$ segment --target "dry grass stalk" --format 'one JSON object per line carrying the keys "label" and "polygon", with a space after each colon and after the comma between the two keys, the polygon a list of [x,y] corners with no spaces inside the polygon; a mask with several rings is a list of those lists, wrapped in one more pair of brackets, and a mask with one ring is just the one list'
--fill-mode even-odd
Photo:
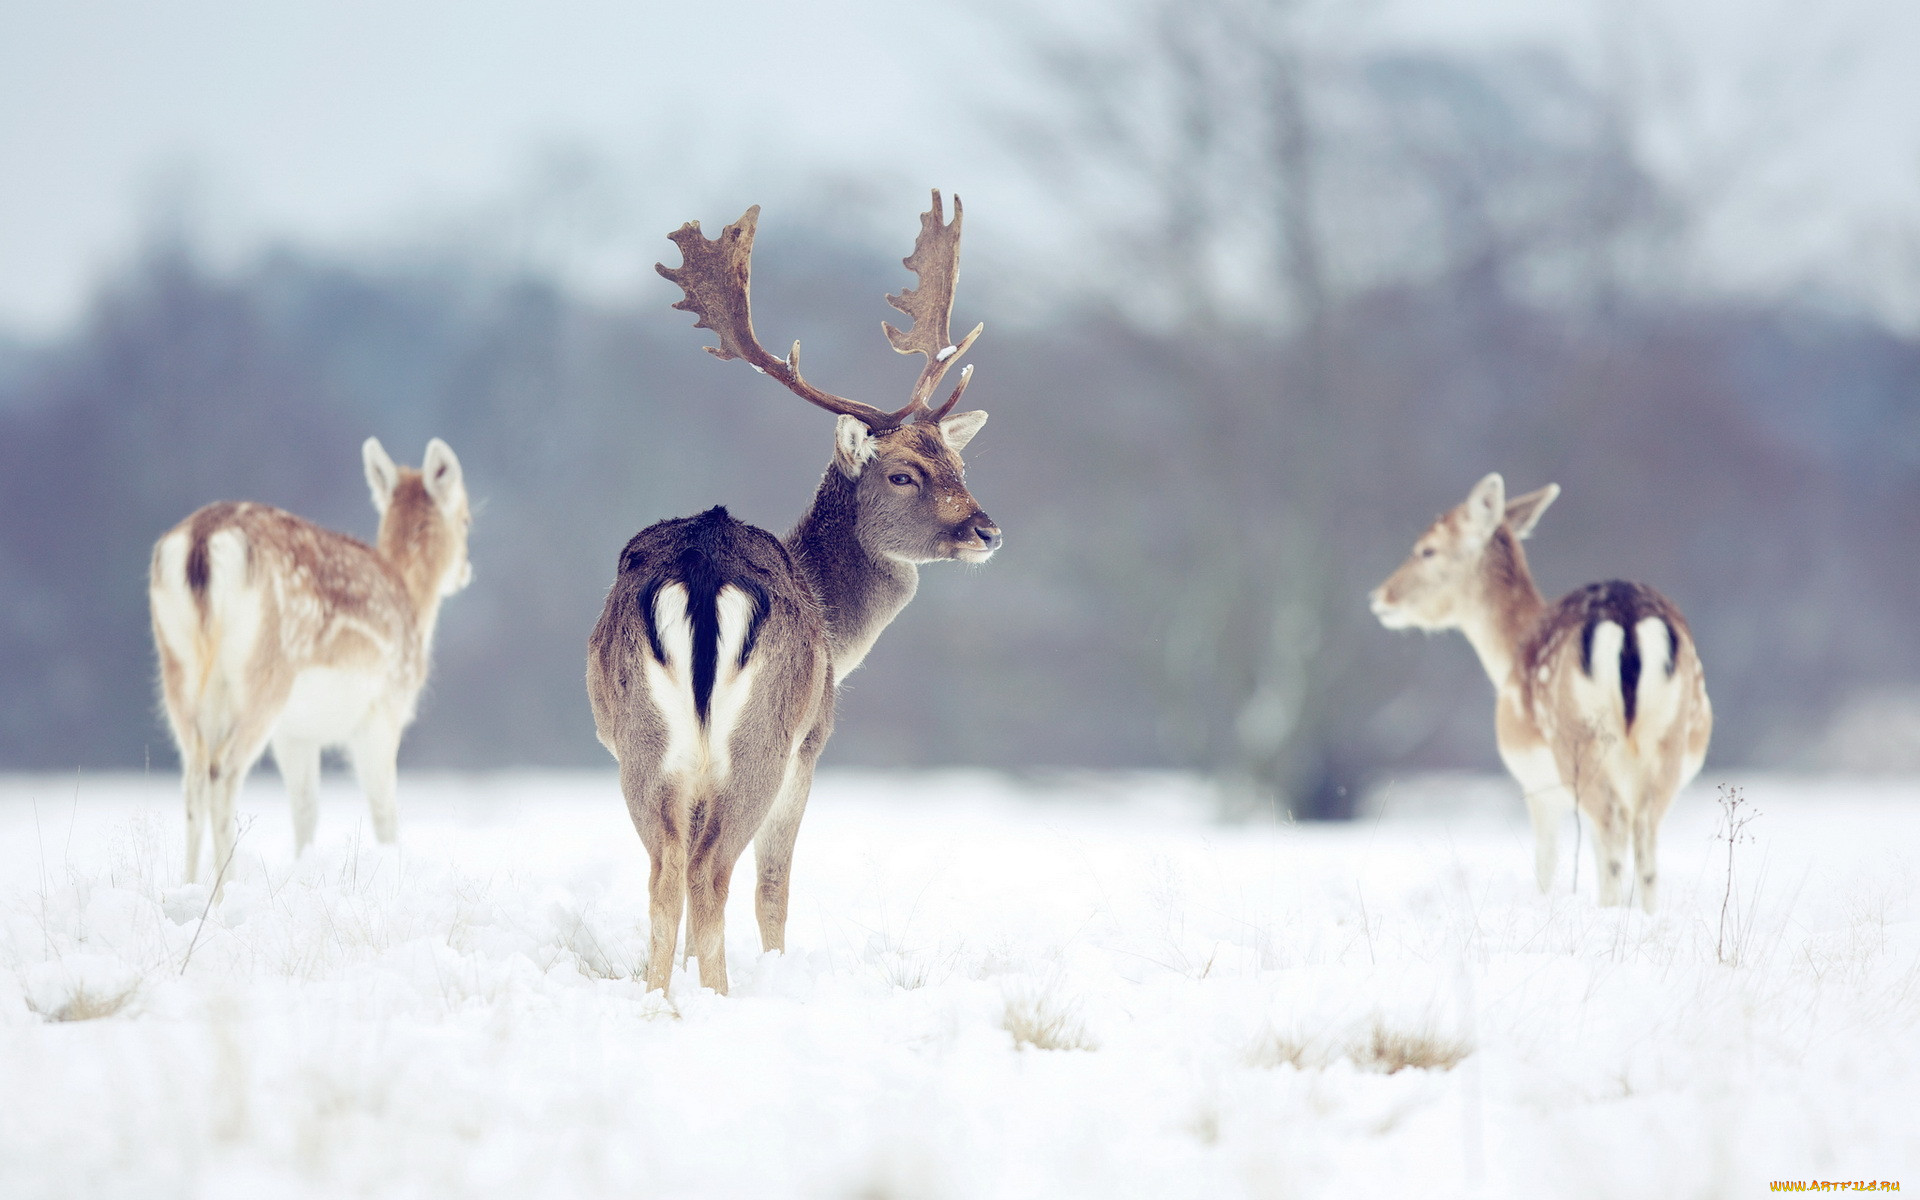
{"label": "dry grass stalk", "polygon": [[1390,1074],[1406,1069],[1451,1070],[1474,1049],[1465,1038],[1444,1036],[1429,1028],[1410,1031],[1394,1029],[1377,1020],[1363,1034],[1342,1048],[1321,1047],[1306,1039],[1269,1030],[1250,1047],[1245,1058],[1250,1066],[1270,1069],[1288,1065],[1298,1070],[1323,1067],[1344,1056],[1361,1069]]}
{"label": "dry grass stalk", "polygon": [[1714,838],[1727,844],[1725,880],[1716,947],[1716,961],[1739,965],[1751,925],[1743,920],[1735,896],[1735,847],[1742,842],[1751,842],[1754,836],[1745,832],[1745,827],[1761,813],[1750,808],[1740,787],[1721,784],[1717,801],[1722,811],[1721,826]]}
{"label": "dry grass stalk", "polygon": [[1471,1052],[1472,1046],[1463,1038],[1444,1036],[1430,1029],[1415,1031],[1394,1030],[1377,1021],[1368,1035],[1350,1049],[1349,1056],[1358,1067],[1390,1074],[1408,1068],[1426,1070],[1451,1070]]}
{"label": "dry grass stalk", "polygon": [[1017,1047],[1031,1047],[1043,1050],[1092,1050],[1097,1048],[1078,1012],[1078,1006],[1060,999],[1051,992],[1037,990],[1008,996],[1002,1020],[1002,1027],[1013,1036]]}
{"label": "dry grass stalk", "polygon": [[1248,1050],[1246,1060],[1249,1066],[1270,1069],[1285,1065],[1301,1070],[1311,1066],[1324,1065],[1324,1054],[1319,1053],[1304,1039],[1269,1029]]}
{"label": "dry grass stalk", "polygon": [[95,992],[83,984],[77,985],[63,1002],[51,1009],[43,1008],[31,998],[26,1001],[30,1009],[50,1022],[70,1022],[100,1019],[113,1016],[124,1010],[132,1001],[139,989],[137,982],[119,990]]}

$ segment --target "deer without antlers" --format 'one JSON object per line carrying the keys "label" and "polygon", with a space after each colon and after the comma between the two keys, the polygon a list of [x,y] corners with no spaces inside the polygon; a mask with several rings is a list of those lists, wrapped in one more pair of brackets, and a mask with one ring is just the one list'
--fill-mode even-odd
{"label": "deer without antlers", "polygon": [[1591,584],[1548,606],[1533,581],[1521,543],[1560,491],[1555,484],[1507,501],[1502,476],[1490,473],[1463,503],[1442,516],[1416,541],[1413,553],[1370,597],[1373,612],[1389,629],[1462,630],[1497,688],[1496,739],[1501,758],[1526,794],[1536,841],[1536,881],[1543,892],[1552,883],[1557,857],[1556,823],[1571,805],[1593,825],[1599,901],[1608,905],[1627,903],[1626,851],[1631,839],[1641,905],[1651,913],[1656,903],[1658,826],[1673,798],[1701,770],[1711,733],[1712,713],[1692,635],[1678,609],[1651,587],[1620,581]]}
{"label": "deer without antlers", "polygon": [[264,504],[223,502],[201,508],[162,537],[152,553],[149,596],[165,709],[181,757],[187,817],[186,879],[196,880],[204,827],[211,823],[214,872],[222,871],[233,848],[237,789],[270,742],[290,796],[297,851],[309,845],[315,828],[321,750],[344,744],[369,800],[376,836],[388,844],[397,838],[396,757],[402,732],[415,716],[440,603],[471,580],[467,551],[470,512],[459,461],[445,441],[431,440],[421,470],[396,465],[376,438],[363,444],[364,470],[381,523],[374,547]]}
{"label": "deer without antlers", "polygon": [[619,763],[622,791],[651,863],[649,988],[667,989],[683,908],[702,985],[725,993],[724,909],[734,865],[750,840],[757,850],[756,912],[764,951],[783,950],[792,856],[816,761],[832,729],[836,684],[863,661],[880,633],[913,597],[921,563],[946,560],[985,562],[1001,544],[1001,533],[968,493],[960,453],[987,420],[985,411],[952,412],[971,378],[971,365],[938,409],[929,404],[944,376],[982,332],[978,326],[957,345],[948,340],[963,214],[958,196],[948,223],[937,190],[907,265],[920,283],[887,300],[912,320],[908,332],[882,325],[894,350],[927,358],[905,406],[891,411],[825,392],[801,378],[797,342],[784,360],[763,349],[752,327],[749,270],[758,206],[709,241],[694,221],[669,236],[683,253],[681,268],[655,268],[686,294],[676,305],[719,338],[709,353],[746,362],[837,418],[833,458],[808,509],[784,540],[734,519],[722,508],[649,526],[629,541],[588,649],[587,684],[598,736]]}

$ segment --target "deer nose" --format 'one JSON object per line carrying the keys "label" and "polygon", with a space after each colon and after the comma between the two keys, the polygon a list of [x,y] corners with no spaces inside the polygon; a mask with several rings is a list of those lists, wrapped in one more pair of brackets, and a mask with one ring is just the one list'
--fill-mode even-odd
{"label": "deer nose", "polygon": [[983,514],[973,521],[973,532],[985,549],[997,549],[1004,538],[999,528]]}

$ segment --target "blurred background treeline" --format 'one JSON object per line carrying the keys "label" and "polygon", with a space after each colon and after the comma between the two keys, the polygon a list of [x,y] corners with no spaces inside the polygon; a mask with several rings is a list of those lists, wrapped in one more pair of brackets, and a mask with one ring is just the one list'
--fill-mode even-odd
{"label": "blurred background treeline", "polygon": [[[832,764],[1194,768],[1220,777],[1242,806],[1340,818],[1367,785],[1409,767],[1493,767],[1489,688],[1464,642],[1387,634],[1367,614],[1363,594],[1398,563],[1423,525],[1496,468],[1517,491],[1557,480],[1566,491],[1529,544],[1537,577],[1550,595],[1608,576],[1653,582],[1689,614],[1716,699],[1715,765],[1913,766],[1920,712],[1920,337],[1882,310],[1817,289],[1729,287],[1694,270],[1715,188],[1741,167],[1733,150],[1688,174],[1660,161],[1660,90],[1631,46],[1587,61],[1548,45],[1418,50],[1319,36],[1297,6],[1242,0],[1143,0],[1114,22],[1009,33],[1029,88],[975,105],[1016,179],[999,211],[966,188],[970,242],[954,320],[988,323],[969,400],[995,415],[969,453],[970,485],[1009,539],[989,566],[926,568],[920,594],[847,685]],[[143,577],[153,539],[202,502],[244,496],[370,537],[357,445],[370,432],[408,462],[437,434],[460,452],[476,500],[475,585],[443,610],[433,682],[402,761],[458,768],[600,764],[581,685],[584,643],[624,540],[647,522],[716,504],[784,533],[829,459],[831,421],[739,364],[713,361],[664,280],[609,295],[489,236],[433,230],[354,250],[279,240],[239,256],[210,252],[187,215],[161,207],[70,329],[0,344],[0,768],[173,767],[156,709]],[[701,218],[710,234],[754,200],[766,203],[754,264],[756,321],[769,346],[800,337],[814,382],[879,404],[898,404],[914,372],[878,335],[928,185],[797,174],[704,209],[710,193],[654,178],[635,206]],[[530,185],[566,228],[594,164],[571,152],[544,160]]]}

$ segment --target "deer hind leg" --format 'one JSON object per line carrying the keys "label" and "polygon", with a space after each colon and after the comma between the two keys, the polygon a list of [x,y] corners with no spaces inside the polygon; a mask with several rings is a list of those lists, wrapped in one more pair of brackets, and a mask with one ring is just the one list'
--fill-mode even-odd
{"label": "deer hind leg", "polygon": [[1597,808],[1599,815],[1593,822],[1595,835],[1594,842],[1598,903],[1603,906],[1626,905],[1628,884],[1627,866],[1630,820],[1616,793],[1609,788],[1604,790],[1602,803]]}
{"label": "deer hind leg", "polygon": [[731,872],[741,847],[727,845],[722,822],[716,814],[699,830],[686,870],[688,897],[687,918],[688,954],[698,960],[701,985],[723,995],[729,990],[725,956],[725,909],[730,889]]}
{"label": "deer hind leg", "polygon": [[[185,670],[180,661],[168,648],[164,631],[156,619],[155,636],[159,651],[162,696],[168,725],[180,758],[185,826],[184,881],[190,884],[197,881],[200,852],[205,835],[208,800],[208,755],[187,697]],[[153,603],[161,603],[157,594]]]}
{"label": "deer hind leg", "polygon": [[350,754],[356,774],[368,801],[376,837],[383,845],[397,842],[397,756],[399,741],[398,730],[383,723],[375,722],[357,734],[350,744]]}
{"label": "deer hind leg", "polygon": [[649,885],[650,941],[646,981],[649,990],[668,992],[687,891],[687,849],[683,831],[663,831],[655,844],[649,847],[651,866]]}
{"label": "deer hind leg", "polygon": [[183,789],[185,808],[185,863],[184,880],[188,883],[198,882],[201,849],[205,841],[211,800],[211,764],[204,750],[196,745],[190,749],[183,746]]}
{"label": "deer hind leg", "polygon": [[205,839],[210,806],[212,759],[194,718],[178,695],[177,673],[163,658],[163,676],[168,714],[181,762],[185,826],[184,881],[189,884],[198,882],[201,850]]}
{"label": "deer hind leg", "polygon": [[214,873],[216,898],[223,894],[236,845],[237,831],[236,811],[237,797],[248,774],[266,749],[270,730],[277,713],[277,706],[270,716],[262,708],[246,713],[215,752],[209,769],[208,814],[212,835],[213,855],[211,866]]}
{"label": "deer hind leg", "polygon": [[1578,783],[1578,806],[1592,825],[1598,903],[1603,906],[1616,906],[1626,902],[1625,889],[1628,882],[1626,861],[1630,828],[1630,817],[1613,782],[1599,772],[1590,772]]}
{"label": "deer hind leg", "polygon": [[1646,912],[1654,913],[1657,903],[1657,851],[1659,826],[1675,795],[1683,784],[1684,768],[1678,747],[1674,747],[1661,759],[1657,759],[1642,787],[1639,806],[1634,815],[1634,852],[1641,904]]}
{"label": "deer hind leg", "polygon": [[1654,912],[1657,904],[1657,846],[1658,808],[1643,797],[1643,802],[1635,809],[1632,819],[1633,850],[1639,900],[1643,910],[1650,914]]}
{"label": "deer hind leg", "polygon": [[1573,807],[1572,793],[1562,785],[1554,784],[1528,793],[1526,797],[1535,843],[1536,884],[1541,893],[1550,891],[1557,870],[1558,828],[1565,816]]}
{"label": "deer hind leg", "polygon": [[274,758],[287,790],[293,820],[296,855],[303,853],[312,842],[317,824],[317,797],[320,773],[320,745],[314,742],[276,734],[271,743]]}
{"label": "deer hind leg", "polygon": [[688,837],[689,806],[679,781],[658,776],[657,767],[642,769],[631,765],[632,759],[622,759],[621,784],[630,815],[649,857],[649,950],[645,976],[647,989],[668,992],[687,893]]}

